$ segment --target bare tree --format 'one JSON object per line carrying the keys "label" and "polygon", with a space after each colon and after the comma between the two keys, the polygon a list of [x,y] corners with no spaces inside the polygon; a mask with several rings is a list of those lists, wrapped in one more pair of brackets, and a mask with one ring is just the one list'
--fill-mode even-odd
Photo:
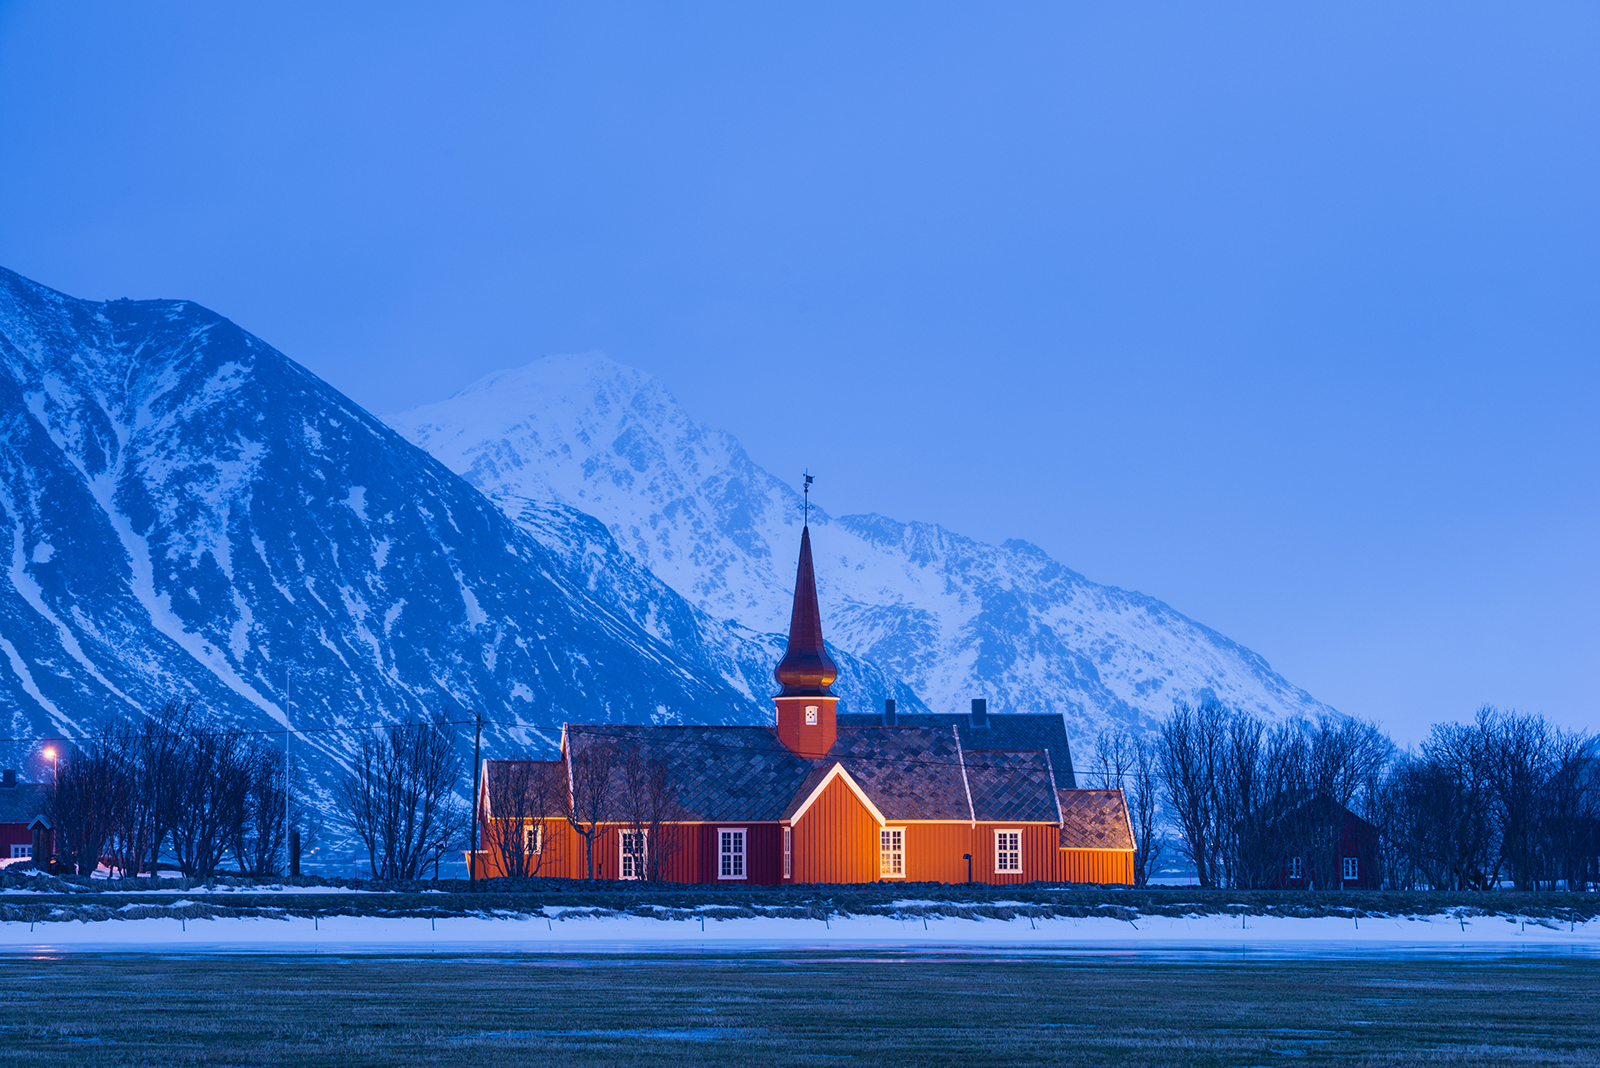
{"label": "bare tree", "polygon": [[1133,762],[1128,777],[1129,788],[1125,794],[1135,834],[1135,884],[1145,887],[1166,844],[1161,830],[1158,807],[1159,786],[1155,751],[1150,742],[1142,738],[1135,741]]}
{"label": "bare tree", "polygon": [[128,802],[117,828],[117,848],[125,874],[136,875],[142,870],[158,876],[160,859],[176,815],[184,779],[184,741],[193,720],[191,705],[172,700],[147,716],[138,726],[128,748]]}
{"label": "bare tree", "polygon": [[455,752],[453,726],[440,714],[427,721],[387,728],[361,739],[351,770],[340,783],[339,795],[349,823],[368,851],[374,877],[386,880],[415,880],[426,863],[431,863],[455,844],[471,813],[453,796],[461,780],[461,763]]}
{"label": "bare tree", "polygon": [[662,880],[669,860],[677,851],[679,845],[678,826],[682,813],[677,794],[677,780],[667,754],[658,751],[651,754],[646,764],[646,817],[648,824],[650,846],[649,861],[649,877],[653,882]]}
{"label": "bare tree", "polygon": [[1420,760],[1413,764],[1406,784],[1410,794],[1406,808],[1419,825],[1410,837],[1419,843],[1418,865],[1429,885],[1441,889],[1489,889],[1496,883],[1498,869],[1497,828],[1486,752],[1480,732],[1457,724],[1436,725],[1420,749]]}
{"label": "bare tree", "polygon": [[649,789],[649,770],[644,752],[637,738],[629,738],[618,746],[617,776],[619,780],[623,822],[619,832],[621,836],[618,878],[630,880],[644,880],[649,873],[649,859],[654,843],[650,840]]}
{"label": "bare tree", "polygon": [[602,822],[610,814],[612,773],[617,757],[615,745],[603,740],[584,741],[569,727],[566,754],[571,785],[566,814],[569,823],[577,834],[584,839],[588,879],[596,878],[595,841],[603,829]]}
{"label": "bare tree", "polygon": [[287,762],[284,752],[276,746],[253,741],[247,745],[245,760],[248,777],[244,802],[244,820],[238,825],[231,849],[243,873],[256,876],[278,875],[285,844],[288,814],[286,810]]}
{"label": "bare tree", "polygon": [[531,877],[540,873],[551,845],[546,834],[546,819],[565,811],[564,790],[558,790],[559,782],[555,774],[561,766],[549,761],[507,761],[494,763],[485,787],[487,806],[484,822],[484,848],[493,852],[499,860],[501,871],[508,875]]}
{"label": "bare tree", "polygon": [[1196,708],[1180,702],[1162,728],[1157,741],[1158,762],[1168,810],[1178,825],[1183,849],[1195,867],[1201,886],[1217,886],[1219,839],[1218,823],[1219,773],[1228,715],[1218,703],[1208,701]]}
{"label": "bare tree", "polygon": [[127,805],[128,782],[127,749],[130,733],[126,728],[111,727],[86,744],[74,748],[58,763],[48,806],[57,851],[70,872],[85,876],[93,874]]}
{"label": "bare tree", "polygon": [[1596,877],[1595,862],[1600,855],[1600,762],[1593,754],[1595,742],[1585,734],[1560,734],[1555,742],[1554,769],[1546,786],[1547,811],[1543,841],[1549,860],[1550,877],[1564,880],[1568,892],[1583,892]]}
{"label": "bare tree", "polygon": [[180,870],[190,877],[209,878],[215,873],[226,853],[241,839],[248,812],[248,799],[254,776],[250,748],[239,735],[213,731],[191,730],[183,732],[178,784],[171,819],[171,842]]}
{"label": "bare tree", "polygon": [[1543,717],[1501,712],[1487,705],[1478,712],[1475,727],[1497,810],[1500,860],[1519,890],[1538,890],[1539,884],[1544,807],[1548,797],[1546,785],[1554,773],[1557,738]]}
{"label": "bare tree", "polygon": [[669,759],[660,749],[648,749],[636,738],[631,738],[617,746],[615,772],[623,826],[621,878],[659,880],[677,846],[676,819],[680,814],[677,805],[676,782]]}
{"label": "bare tree", "polygon": [[1097,782],[1100,789],[1124,790],[1126,777],[1136,761],[1136,742],[1127,730],[1101,730],[1096,737],[1094,765],[1088,776],[1089,782]]}
{"label": "bare tree", "polygon": [[1096,737],[1094,765],[1086,778],[1101,789],[1122,790],[1128,810],[1135,842],[1134,875],[1136,885],[1145,886],[1165,845],[1159,817],[1160,781],[1156,748],[1149,741],[1125,730],[1101,731]]}

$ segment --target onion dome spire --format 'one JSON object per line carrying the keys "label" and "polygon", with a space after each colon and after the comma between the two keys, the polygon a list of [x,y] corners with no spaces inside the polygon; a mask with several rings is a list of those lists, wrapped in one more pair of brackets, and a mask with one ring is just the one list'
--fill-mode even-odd
{"label": "onion dome spire", "polygon": [[816,590],[808,525],[803,530],[786,653],[774,671],[775,678],[782,686],[781,697],[798,696],[831,697],[830,685],[837,677],[837,667],[825,650]]}

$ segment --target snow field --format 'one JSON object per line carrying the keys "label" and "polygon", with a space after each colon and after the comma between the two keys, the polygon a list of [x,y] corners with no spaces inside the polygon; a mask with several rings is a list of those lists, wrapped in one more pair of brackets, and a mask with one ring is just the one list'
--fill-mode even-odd
{"label": "snow field", "polygon": [[1409,917],[1313,918],[1210,916],[1144,916],[1132,921],[1103,918],[968,919],[933,916],[832,916],[826,919],[764,917],[663,919],[554,906],[536,913],[420,918],[348,917],[175,919],[0,923],[0,951],[85,950],[327,952],[462,950],[521,952],[607,952],[658,949],[747,951],[830,947],[868,949],[1003,948],[1053,950],[1235,951],[1309,957],[1449,951],[1550,951],[1600,954],[1600,920],[1570,924],[1547,919],[1440,915]]}

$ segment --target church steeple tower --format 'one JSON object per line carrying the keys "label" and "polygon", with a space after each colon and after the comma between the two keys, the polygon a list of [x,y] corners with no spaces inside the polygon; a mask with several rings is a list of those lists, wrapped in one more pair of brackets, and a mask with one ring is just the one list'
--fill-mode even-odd
{"label": "church steeple tower", "polygon": [[776,697],[778,736],[785,746],[798,755],[812,760],[824,756],[832,748],[837,737],[836,714],[837,699],[829,688],[837,676],[837,667],[827,653],[823,641],[808,526],[803,526],[787,649],[774,674],[782,689]]}

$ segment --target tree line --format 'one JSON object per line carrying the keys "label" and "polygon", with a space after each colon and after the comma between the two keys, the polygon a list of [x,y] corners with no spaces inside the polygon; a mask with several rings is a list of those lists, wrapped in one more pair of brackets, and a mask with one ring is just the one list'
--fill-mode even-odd
{"label": "tree line", "polygon": [[[1471,723],[1438,725],[1414,751],[1401,752],[1375,725],[1339,716],[1274,724],[1216,702],[1179,706],[1153,733],[1101,732],[1087,782],[1124,791],[1136,843],[1135,881],[1144,886],[1170,849],[1187,859],[1202,886],[1250,889],[1283,885],[1287,858],[1300,858],[1308,886],[1331,882],[1347,812],[1370,825],[1375,835],[1376,877],[1362,881],[1396,889],[1490,889],[1508,881],[1525,890],[1600,886],[1600,746],[1590,734],[1560,730],[1541,717],[1483,708]],[[57,855],[66,870],[86,875],[102,863],[125,877],[174,868],[191,877],[211,877],[230,862],[240,874],[281,874],[291,825],[311,844],[320,830],[314,810],[293,796],[285,750],[255,734],[211,730],[188,704],[169,703],[139,721],[114,723],[62,755],[49,805]],[[546,847],[547,821],[558,819],[575,831],[589,875],[658,880],[677,851],[678,787],[665,755],[632,739],[601,738],[576,747],[565,766],[548,762],[499,762],[485,797],[497,819],[485,822],[483,847],[501,871],[537,875],[553,859]],[[415,880],[472,840],[473,812],[461,797],[465,785],[455,725],[440,716],[366,732],[335,786],[333,800],[381,881]],[[606,826],[621,822],[620,872],[608,873],[594,846]]]}
{"label": "tree line", "polygon": [[239,872],[259,876],[279,873],[289,823],[297,821],[310,840],[319,828],[311,813],[291,811],[288,805],[288,767],[285,753],[256,736],[208,729],[190,706],[173,701],[137,722],[116,722],[63,754],[55,768],[47,811],[60,864],[70,873],[89,875],[103,862],[122,877],[156,873],[165,866],[192,877],[209,878],[230,858]]}
{"label": "tree line", "polygon": [[1339,716],[1270,725],[1250,714],[1209,701],[1196,706],[1180,704],[1153,735],[1103,731],[1097,741],[1091,780],[1126,793],[1138,845],[1136,880],[1146,884],[1165,848],[1177,848],[1205,887],[1264,888],[1283,884],[1292,857],[1311,886],[1318,876],[1332,882],[1347,812],[1366,822],[1375,832],[1376,885],[1397,889],[1490,889],[1508,880],[1519,889],[1583,888],[1600,882],[1600,765],[1593,736],[1555,728],[1542,717],[1482,708],[1472,723],[1438,725],[1414,752],[1401,752],[1375,725]]}

